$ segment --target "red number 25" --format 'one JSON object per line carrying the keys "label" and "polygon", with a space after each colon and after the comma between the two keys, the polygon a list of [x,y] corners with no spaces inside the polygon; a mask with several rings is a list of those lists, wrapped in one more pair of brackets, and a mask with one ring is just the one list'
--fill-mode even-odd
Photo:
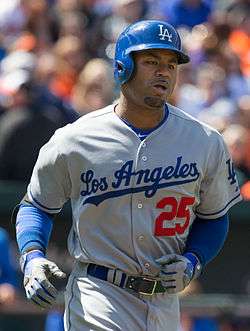
{"label": "red number 25", "polygon": [[[157,203],[156,208],[163,209],[167,207],[171,207],[169,211],[164,211],[156,218],[155,223],[155,227],[154,234],[157,236],[174,236],[177,234],[183,234],[189,225],[190,219],[190,213],[189,206],[193,206],[196,197],[182,197],[179,202],[175,197],[165,197]],[[184,219],[184,222],[182,224],[175,222],[176,218]],[[164,222],[171,222],[168,227],[164,227]]]}

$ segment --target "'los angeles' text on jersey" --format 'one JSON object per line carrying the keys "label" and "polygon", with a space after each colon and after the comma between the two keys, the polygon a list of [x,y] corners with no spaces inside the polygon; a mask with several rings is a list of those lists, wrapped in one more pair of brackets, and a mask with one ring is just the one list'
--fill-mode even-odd
{"label": "'los angeles' text on jersey", "polygon": [[[83,197],[89,197],[84,200],[83,204],[91,204],[98,205],[105,200],[108,199],[133,193],[145,192],[145,197],[150,198],[155,195],[158,189],[174,186],[182,185],[188,183],[196,181],[200,175],[195,162],[191,163],[186,163],[181,155],[176,160],[175,164],[164,167],[158,167],[151,169],[144,169],[133,171],[133,160],[128,161],[119,169],[115,171],[111,185],[114,190],[110,192],[107,177],[97,177],[94,171],[90,169],[81,174],[81,180],[85,185],[84,190],[80,191]],[[130,188],[133,177],[135,185]],[[95,193],[101,193],[95,196],[89,196]]]}

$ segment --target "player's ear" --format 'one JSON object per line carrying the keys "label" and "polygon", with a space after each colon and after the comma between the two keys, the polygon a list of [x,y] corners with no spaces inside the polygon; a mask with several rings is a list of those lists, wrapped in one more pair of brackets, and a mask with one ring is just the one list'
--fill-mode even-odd
{"label": "player's ear", "polygon": [[137,72],[138,65],[137,62],[137,58],[135,54],[137,53],[135,52],[131,52],[130,55],[132,59],[133,66],[133,70],[129,79],[130,80],[132,80],[135,76]]}

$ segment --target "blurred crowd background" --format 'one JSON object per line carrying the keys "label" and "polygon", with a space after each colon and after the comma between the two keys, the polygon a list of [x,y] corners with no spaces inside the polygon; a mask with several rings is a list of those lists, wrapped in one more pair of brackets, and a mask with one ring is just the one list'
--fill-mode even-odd
{"label": "blurred crowd background", "polygon": [[[82,115],[112,103],[119,96],[119,88],[113,80],[113,59],[115,43],[119,34],[127,25],[140,19],[153,18],[166,20],[177,28],[182,38],[183,48],[191,57],[191,63],[180,66],[178,83],[170,102],[195,117],[214,127],[222,133],[232,155],[244,200],[250,201],[250,0],[67,0],[9,0],[0,2],[0,181],[28,182],[40,148],[52,135],[56,129],[74,121]],[[18,276],[12,276],[19,271],[11,267],[9,260],[2,252],[9,252],[8,233],[3,230],[0,240],[5,248],[1,249],[0,270],[0,306],[12,304],[18,292]],[[205,324],[183,313],[183,331],[250,331],[250,321],[243,319],[235,321],[223,316],[215,322],[208,318]],[[61,321],[55,326],[58,315],[49,315],[46,331],[62,330]]]}

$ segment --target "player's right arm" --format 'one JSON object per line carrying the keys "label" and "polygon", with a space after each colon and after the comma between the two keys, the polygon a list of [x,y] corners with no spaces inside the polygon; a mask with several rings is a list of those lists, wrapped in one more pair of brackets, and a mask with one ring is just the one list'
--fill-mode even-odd
{"label": "player's right arm", "polygon": [[53,225],[53,216],[59,212],[69,197],[71,188],[66,163],[64,157],[60,151],[60,147],[62,143],[55,134],[46,145],[41,148],[38,159],[34,168],[27,194],[20,204],[16,219],[16,232],[17,242],[21,256],[20,262],[21,268],[24,274],[24,285],[27,298],[44,308],[49,306],[56,300],[57,292],[49,280],[52,277],[65,277],[65,275],[55,264],[46,258],[46,251]]}
{"label": "player's right arm", "polygon": [[21,203],[16,220],[16,234],[19,250],[21,254],[20,263],[21,269],[24,274],[24,280],[23,282],[27,298],[36,304],[44,308],[51,306],[55,302],[57,295],[57,290],[51,283],[49,279],[53,277],[64,278],[65,274],[61,271],[55,263],[50,261],[46,257],[46,251],[53,224],[52,217],[36,207],[29,203]]}

